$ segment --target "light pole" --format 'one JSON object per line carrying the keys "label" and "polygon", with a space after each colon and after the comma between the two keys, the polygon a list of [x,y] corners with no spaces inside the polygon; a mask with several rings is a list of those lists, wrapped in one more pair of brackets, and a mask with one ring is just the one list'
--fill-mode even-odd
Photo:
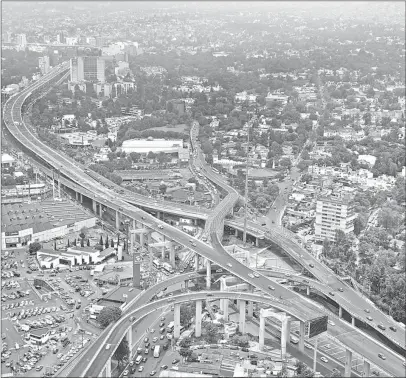
{"label": "light pole", "polygon": [[248,123],[247,136],[247,146],[246,167],[245,188],[245,192],[244,217],[244,224],[243,239],[244,245],[246,244],[246,240],[247,222],[247,213],[248,191],[248,187],[249,159],[250,147],[249,149],[250,143],[250,129],[251,125],[252,124]]}

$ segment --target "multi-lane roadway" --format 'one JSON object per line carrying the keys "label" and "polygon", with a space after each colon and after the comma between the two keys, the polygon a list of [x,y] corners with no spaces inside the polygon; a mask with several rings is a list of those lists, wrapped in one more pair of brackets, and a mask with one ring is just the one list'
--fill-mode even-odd
{"label": "multi-lane roadway", "polygon": [[[9,129],[17,139],[27,147],[63,173],[67,177],[94,192],[99,194],[100,202],[141,223],[147,217],[151,228],[164,234],[179,243],[192,249],[196,252],[221,266],[237,276],[266,292],[270,281],[265,277],[261,276],[257,279],[250,279],[247,273],[253,273],[250,269],[236,261],[232,261],[232,267],[226,267],[231,258],[223,249],[215,234],[212,234],[212,240],[215,250],[200,241],[192,239],[196,246],[191,246],[190,237],[180,231],[157,220],[146,213],[132,206],[128,206],[125,201],[117,198],[117,194],[106,188],[100,188],[100,184],[86,175],[76,163],[52,150],[37,140],[25,126],[21,118],[21,106],[33,88],[31,86],[28,90],[24,91],[7,103],[5,110],[5,120]],[[282,286],[273,284],[277,290],[273,294],[277,300],[282,300],[291,307],[289,311],[296,311],[297,306],[302,313],[317,314],[318,310],[314,305]],[[232,188],[229,198],[216,212],[218,216],[216,221],[224,217],[239,197]],[[217,184],[226,184],[221,179],[202,166],[205,175]],[[160,230],[157,225],[161,225],[165,228]],[[40,86],[37,82],[33,87]]]}

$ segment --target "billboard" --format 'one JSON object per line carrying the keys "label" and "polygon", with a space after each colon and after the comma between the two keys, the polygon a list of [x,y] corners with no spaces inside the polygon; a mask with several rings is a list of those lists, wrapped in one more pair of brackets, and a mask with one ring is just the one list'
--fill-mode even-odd
{"label": "billboard", "polygon": [[319,317],[306,322],[305,327],[305,335],[306,335],[310,338],[311,338],[320,334],[327,331],[328,321],[328,317],[326,314],[325,316]]}

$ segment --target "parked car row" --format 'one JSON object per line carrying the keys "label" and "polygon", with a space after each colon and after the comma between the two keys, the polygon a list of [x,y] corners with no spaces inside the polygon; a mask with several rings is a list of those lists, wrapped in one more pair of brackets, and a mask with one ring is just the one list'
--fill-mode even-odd
{"label": "parked car row", "polygon": [[51,307],[47,308],[41,307],[40,308],[36,307],[37,308],[23,309],[17,313],[18,312],[10,313],[8,314],[12,321],[13,320],[19,320],[24,319],[35,316],[58,311],[59,310],[55,307]]}
{"label": "parked car row", "polygon": [[2,311],[6,311],[7,310],[16,308],[21,307],[21,308],[25,306],[32,305],[34,305],[34,301],[32,300],[24,300],[20,302],[15,302],[6,304],[2,306]]}
{"label": "parked car row", "polygon": [[31,321],[26,321],[25,325],[28,327],[21,327],[22,330],[27,329],[33,329],[51,326],[55,326],[52,328],[56,328],[55,324],[59,323],[63,323],[66,319],[64,315],[52,314],[54,315],[46,315],[45,317]]}
{"label": "parked car row", "polygon": [[2,288],[5,289],[9,290],[13,288],[20,288],[20,284],[16,281],[14,280],[10,280],[12,281],[3,281],[2,284]]}
{"label": "parked car row", "polygon": [[3,293],[1,298],[2,302],[5,302],[9,300],[14,300],[16,299],[25,297],[29,295],[29,293],[28,291],[26,292],[18,290],[16,292],[12,292],[8,294],[4,293]]}

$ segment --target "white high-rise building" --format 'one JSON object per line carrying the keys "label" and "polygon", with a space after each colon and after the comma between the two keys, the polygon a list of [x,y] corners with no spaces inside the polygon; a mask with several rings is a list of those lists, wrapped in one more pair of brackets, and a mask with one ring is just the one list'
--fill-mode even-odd
{"label": "white high-rise building", "polygon": [[39,67],[42,74],[44,75],[48,73],[50,69],[50,61],[49,56],[38,57],[39,61]]}
{"label": "white high-rise building", "polygon": [[70,59],[70,74],[72,82],[79,82],[84,81],[104,83],[105,81],[105,61],[97,56],[84,56]]}
{"label": "white high-rise building", "polygon": [[316,209],[315,234],[315,239],[321,241],[327,238],[327,239],[334,242],[335,238],[336,230],[342,230],[346,235],[354,231],[354,220],[356,217],[353,206],[350,202],[350,198],[346,197],[321,197],[317,200]]}
{"label": "white high-rise building", "polygon": [[19,34],[16,36],[17,40],[17,44],[22,47],[25,47],[27,44],[26,34]]}

